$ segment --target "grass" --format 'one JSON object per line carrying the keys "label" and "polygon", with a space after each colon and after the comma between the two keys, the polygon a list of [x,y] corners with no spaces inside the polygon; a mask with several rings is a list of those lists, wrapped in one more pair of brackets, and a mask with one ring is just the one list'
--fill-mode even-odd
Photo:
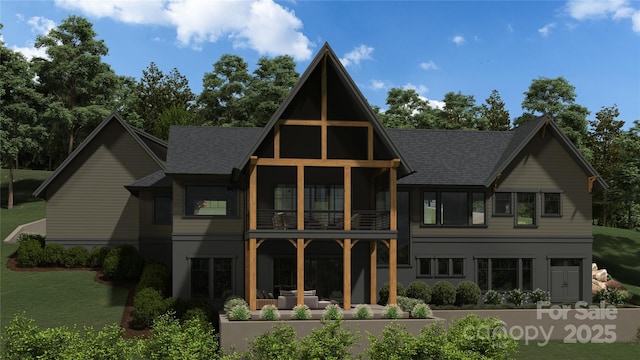
{"label": "grass", "polygon": [[594,239],[593,244],[593,261],[596,262],[599,268],[607,269],[608,274],[618,281],[628,290],[634,295],[632,301],[635,305],[640,305],[640,260],[640,232],[632,230],[595,226],[594,225],[593,230]]}
{"label": "grass", "polygon": [[[94,281],[95,271],[28,272],[16,272],[8,269],[4,264],[17,248],[17,244],[7,244],[3,242],[0,246],[0,316],[0,329],[6,325],[18,312],[25,311],[28,317],[35,319],[37,325],[42,327],[71,326],[93,326],[98,328],[108,324],[120,322],[127,295],[127,289],[99,284]],[[51,174],[47,171],[17,170],[14,177],[15,195],[13,210],[6,209],[6,200],[8,171],[3,169],[0,173],[0,195],[2,199],[2,209],[0,209],[0,235],[2,240],[19,225],[44,218],[44,201],[32,197],[31,193],[45,179]]]}
{"label": "grass", "polygon": [[550,342],[544,346],[538,346],[536,342],[530,342],[526,346],[522,340],[518,348],[518,353],[514,358],[523,360],[534,359],[543,359],[548,360],[559,359],[563,360],[568,359],[592,360],[601,359],[637,359],[640,351],[640,344],[636,343],[614,343],[608,344],[586,343],[567,344],[560,340]]}

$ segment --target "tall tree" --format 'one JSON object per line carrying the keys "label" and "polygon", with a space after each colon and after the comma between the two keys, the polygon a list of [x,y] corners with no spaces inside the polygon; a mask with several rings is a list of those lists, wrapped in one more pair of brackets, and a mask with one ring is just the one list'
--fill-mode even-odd
{"label": "tall tree", "polygon": [[151,62],[147,69],[143,71],[143,75],[137,87],[137,99],[135,107],[136,113],[141,117],[143,130],[158,136],[158,133],[164,132],[163,128],[166,124],[161,125],[157,124],[162,114],[169,109],[182,108],[188,112],[195,100],[195,96],[188,85],[188,79],[179,72],[177,68],[172,69],[169,74],[164,74],[157,66],[154,62]]}
{"label": "tall tree", "polygon": [[441,117],[440,127],[447,129],[475,129],[482,130],[486,129],[487,125],[480,121],[479,116],[480,109],[475,105],[475,99],[473,95],[465,95],[460,92],[457,93],[449,92],[445,94],[443,101],[445,102],[444,110],[440,113]]}
{"label": "tall tree", "polygon": [[510,129],[510,117],[509,112],[505,109],[505,105],[500,96],[498,91],[494,89],[489,97],[485,100],[485,104],[482,104],[481,109],[481,116],[484,120],[483,122],[487,124],[487,129],[494,131],[506,131]]}
{"label": "tall tree", "polygon": [[296,64],[293,58],[289,54],[272,58],[262,57],[258,60],[258,67],[253,73],[253,77],[249,83],[244,101],[245,105],[248,110],[248,120],[239,122],[239,125],[248,126],[264,126],[279,107],[299,79],[299,74],[295,69]]}
{"label": "tall tree", "polygon": [[640,157],[637,155],[640,154],[640,121],[636,120],[633,127],[619,137],[618,140],[621,150],[621,166],[614,169],[609,180],[611,203],[618,205],[615,213],[617,216],[614,220],[613,224],[620,227],[633,228],[640,227]]}
{"label": "tall tree", "polygon": [[[591,158],[591,163],[603,178],[608,181],[613,178],[613,174],[619,167],[624,166],[621,162],[622,158],[622,150],[620,138],[624,121],[615,120],[620,115],[616,105],[608,108],[604,107],[596,113],[596,119],[589,121],[591,128],[587,138],[587,145],[590,150]],[[600,218],[600,223],[606,226],[611,218],[612,211],[614,211],[615,205],[610,203],[611,194],[617,192],[617,188],[611,187],[609,189],[594,195],[594,216]]]}
{"label": "tall tree", "polygon": [[246,93],[251,77],[248,72],[248,66],[242,57],[235,55],[225,54],[213,65],[214,71],[205,73],[203,83],[203,90],[198,99],[198,115],[203,123],[211,125],[232,125],[246,121],[248,116],[243,99]]}
{"label": "tall tree", "polygon": [[59,123],[59,129],[64,129],[65,134],[59,134],[55,137],[63,136],[67,138],[67,152],[71,153],[76,142],[80,141],[81,131],[101,120],[110,112],[114,105],[113,95],[118,84],[118,78],[107,63],[102,62],[102,57],[108,55],[108,49],[103,40],[95,40],[96,34],[91,23],[82,17],[70,16],[46,35],[37,37],[35,44],[36,48],[45,48],[48,58],[37,58],[33,60],[38,78],[39,91],[46,96],[49,106],[45,115],[48,119]]}
{"label": "tall tree", "polygon": [[39,151],[40,143],[45,133],[45,128],[38,123],[37,109],[41,104],[42,98],[35,90],[34,74],[27,61],[22,54],[8,49],[0,37],[0,145],[3,165],[9,167],[9,174],[7,204],[7,209],[12,209],[14,204],[14,192],[13,187],[15,166],[19,154],[29,151]]}
{"label": "tall tree", "polygon": [[543,77],[533,80],[528,90],[524,93],[525,97],[522,103],[522,108],[526,111],[522,116],[516,119],[514,123],[518,126],[535,117],[535,116],[544,115],[550,116],[559,126],[567,137],[582,151],[586,151],[588,149],[583,145],[587,134],[587,122],[586,118],[589,114],[588,109],[575,103],[576,98],[575,87],[568,82],[565,78],[559,77],[554,79]]}
{"label": "tall tree", "polygon": [[386,103],[388,108],[385,112],[378,115],[384,125],[393,128],[418,128],[423,127],[422,114],[428,109],[428,100],[421,97],[414,89],[391,88],[388,93]]}

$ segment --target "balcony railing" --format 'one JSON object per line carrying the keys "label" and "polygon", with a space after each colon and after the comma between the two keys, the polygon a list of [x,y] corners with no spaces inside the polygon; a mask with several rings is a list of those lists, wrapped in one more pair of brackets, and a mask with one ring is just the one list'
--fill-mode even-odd
{"label": "balcony railing", "polygon": [[[269,230],[297,230],[297,212],[289,210],[265,209],[257,210],[257,228]],[[304,216],[304,230],[344,230],[344,215],[343,211],[306,210]],[[351,217],[351,230],[390,230],[390,215],[389,211],[367,210],[353,210]]]}

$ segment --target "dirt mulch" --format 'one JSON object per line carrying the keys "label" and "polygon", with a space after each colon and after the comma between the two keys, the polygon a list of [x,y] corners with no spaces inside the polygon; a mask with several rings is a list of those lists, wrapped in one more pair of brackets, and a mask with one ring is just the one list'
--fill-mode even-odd
{"label": "dirt mulch", "polygon": [[94,281],[104,285],[122,287],[128,290],[128,294],[120,325],[125,331],[125,338],[132,338],[141,337],[145,338],[149,337],[150,333],[149,329],[142,329],[132,326],[132,322],[133,318],[132,314],[133,310],[133,304],[136,287],[136,283],[134,282],[114,281],[107,279],[99,268],[76,268],[54,267],[40,267],[26,268],[17,266],[17,260],[14,253],[8,260],[6,264],[7,268],[13,271],[24,272],[40,272],[63,271],[95,271]]}

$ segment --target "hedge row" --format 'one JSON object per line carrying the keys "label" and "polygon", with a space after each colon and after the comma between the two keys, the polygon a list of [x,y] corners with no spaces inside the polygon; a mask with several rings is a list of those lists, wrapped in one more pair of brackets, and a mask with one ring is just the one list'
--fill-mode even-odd
{"label": "hedge row", "polygon": [[[441,305],[473,305],[477,304],[481,296],[481,291],[476,283],[469,281],[462,281],[456,286],[446,281],[439,281],[431,288],[423,281],[418,280],[411,283],[406,290],[401,283],[397,282],[397,297],[405,297],[420,300],[426,304]],[[387,304],[389,296],[389,283],[385,283],[379,292],[380,304]]]}
{"label": "hedge row", "polygon": [[[236,353],[226,354],[219,348],[218,338],[210,324],[194,319],[179,322],[172,313],[167,313],[154,320],[149,339],[124,339],[124,330],[115,324],[107,326],[96,332],[90,328],[81,331],[76,328],[63,327],[47,329],[41,329],[34,325],[34,320],[26,318],[24,314],[16,316],[5,328],[2,335],[3,358],[9,360],[42,359],[189,359],[246,359],[250,360],[277,359],[353,359],[352,349],[359,344],[360,334],[344,327],[342,320],[326,321],[322,328],[315,329],[308,335],[299,340],[293,327],[284,323],[250,341],[248,350],[241,354]],[[440,323],[433,323],[423,328],[418,336],[414,336],[399,324],[392,322],[387,325],[380,336],[366,335],[370,345],[357,358],[374,360],[403,359],[510,359],[517,349],[517,341],[499,330],[505,325],[497,318],[481,318],[472,314],[455,321],[445,330]]]}

